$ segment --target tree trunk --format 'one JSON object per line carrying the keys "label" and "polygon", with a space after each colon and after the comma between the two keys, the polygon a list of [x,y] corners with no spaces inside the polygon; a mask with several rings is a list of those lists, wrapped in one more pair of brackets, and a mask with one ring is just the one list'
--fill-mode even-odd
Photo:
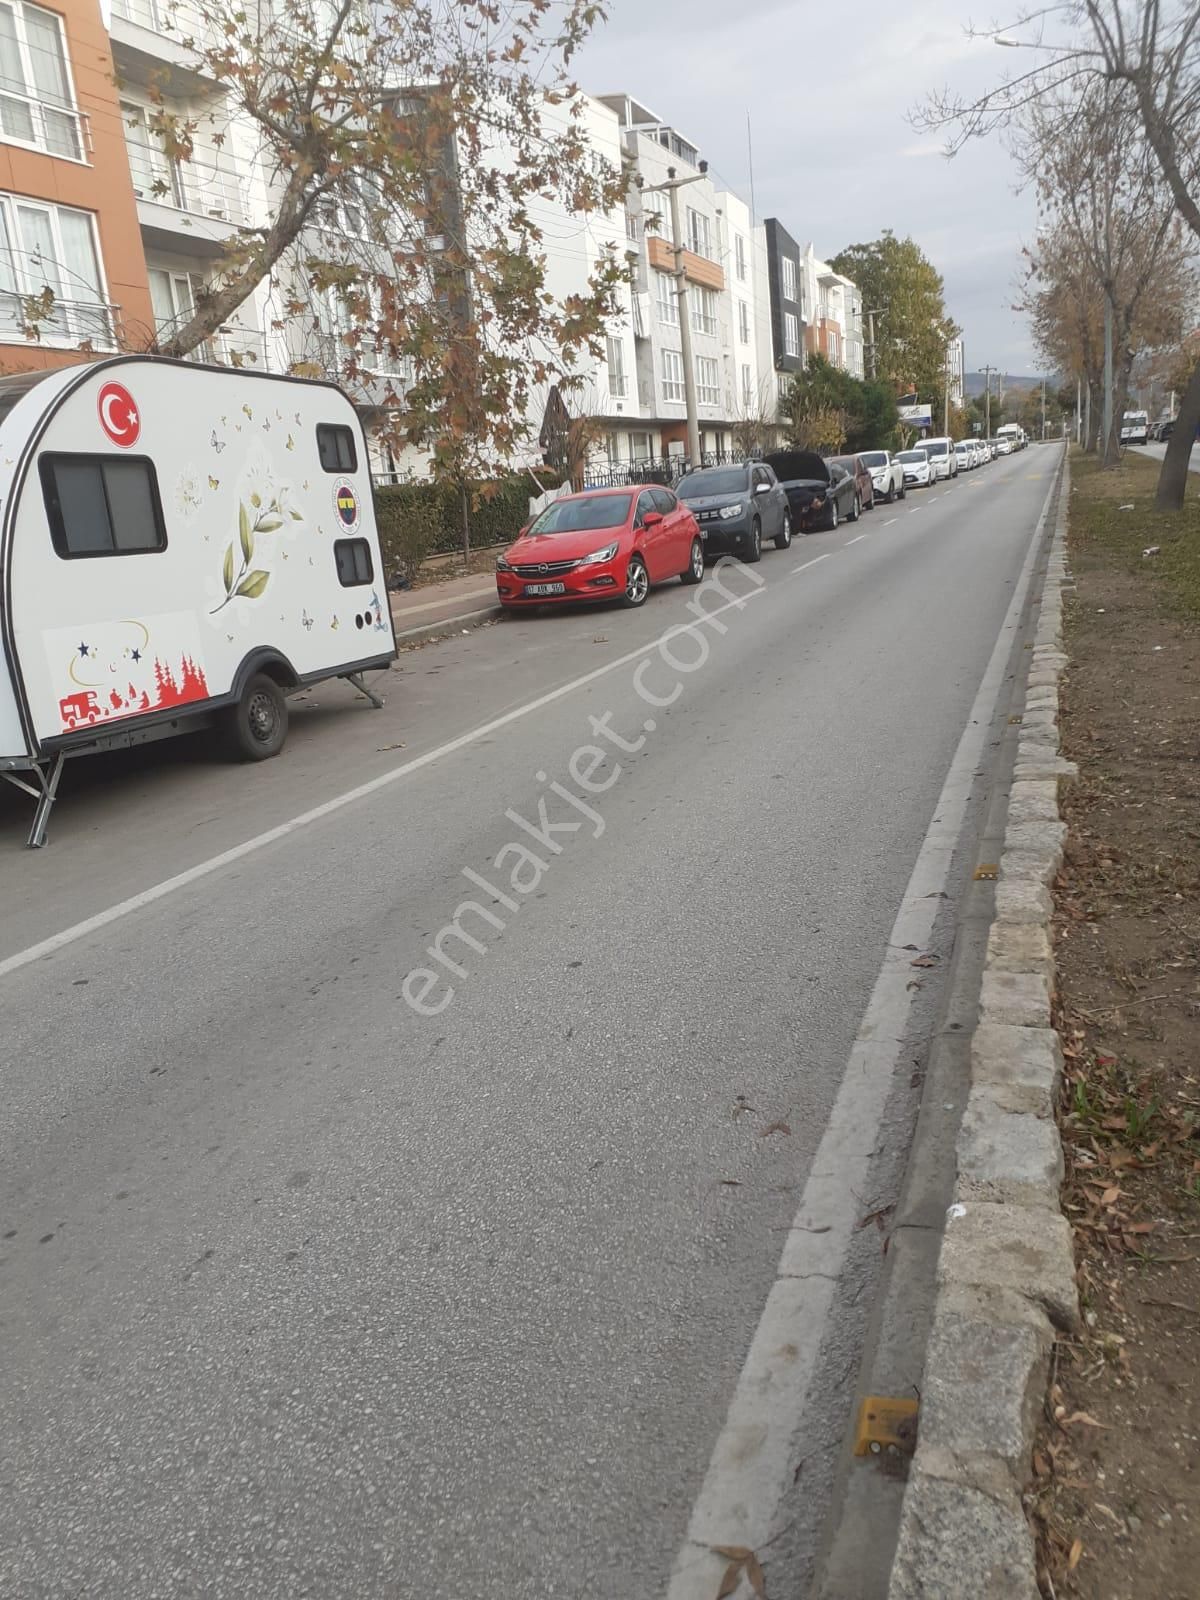
{"label": "tree trunk", "polygon": [[1200,360],[1198,360],[1183,394],[1173,432],[1168,442],[1156,492],[1155,506],[1157,510],[1179,511],[1183,505],[1190,468],[1190,457],[1200,419]]}
{"label": "tree trunk", "polygon": [[1086,410],[1085,418],[1086,424],[1084,447],[1086,453],[1093,454],[1097,452],[1097,440],[1100,426],[1098,418],[1102,416],[1103,409],[1102,394],[1102,382],[1089,380],[1087,385]]}
{"label": "tree trunk", "polygon": [[470,494],[468,488],[465,483],[461,489],[461,508],[464,566],[469,570],[471,544],[470,531]]}
{"label": "tree trunk", "polygon": [[[1132,360],[1127,356],[1118,363],[1114,363],[1115,368],[1113,390],[1113,410],[1111,431],[1109,437],[1104,443],[1103,466],[1107,468],[1119,465],[1121,458],[1121,428],[1128,395]],[[1121,348],[1125,349],[1127,345],[1122,324]]]}

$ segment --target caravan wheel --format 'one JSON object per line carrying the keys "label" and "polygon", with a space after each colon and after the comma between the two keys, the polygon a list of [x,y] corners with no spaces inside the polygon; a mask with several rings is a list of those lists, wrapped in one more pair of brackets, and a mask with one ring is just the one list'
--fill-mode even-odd
{"label": "caravan wheel", "polygon": [[265,760],[278,754],[286,739],[288,728],[288,712],[285,696],[275,681],[264,674],[257,674],[248,681],[238,704],[225,713],[225,737],[231,755],[240,760]]}

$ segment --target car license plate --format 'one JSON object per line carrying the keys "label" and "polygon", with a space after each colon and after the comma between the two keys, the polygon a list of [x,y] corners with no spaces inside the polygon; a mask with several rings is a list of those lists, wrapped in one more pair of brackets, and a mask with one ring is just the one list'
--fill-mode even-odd
{"label": "car license plate", "polygon": [[526,584],[524,592],[526,596],[547,596],[564,594],[566,589],[565,582],[548,582],[544,583]]}

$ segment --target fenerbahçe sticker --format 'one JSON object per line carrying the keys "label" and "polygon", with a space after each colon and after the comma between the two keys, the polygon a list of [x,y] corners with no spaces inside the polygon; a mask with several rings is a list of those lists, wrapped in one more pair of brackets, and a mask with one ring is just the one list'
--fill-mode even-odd
{"label": "fenerbah\u00e7e sticker", "polygon": [[345,478],[336,481],[334,488],[334,501],[339,527],[346,532],[351,532],[358,527],[360,516],[359,500],[354,486]]}

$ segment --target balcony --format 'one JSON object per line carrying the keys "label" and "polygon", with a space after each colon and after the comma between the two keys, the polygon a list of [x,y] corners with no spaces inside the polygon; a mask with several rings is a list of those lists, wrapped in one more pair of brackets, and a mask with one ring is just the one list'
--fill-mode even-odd
{"label": "balcony", "polygon": [[77,349],[84,347],[99,351],[115,350],[119,325],[119,306],[95,301],[73,301],[51,296],[44,302],[41,296],[27,296],[4,290],[0,295],[0,343],[57,349]]}
{"label": "balcony", "polygon": [[[725,288],[725,275],[721,266],[686,249],[682,252],[684,272],[688,281],[719,291]],[[647,235],[648,258],[651,267],[663,272],[673,272],[675,268],[674,251],[666,239],[653,235]]]}
{"label": "balcony", "polygon": [[146,85],[156,84],[170,94],[202,93],[212,88],[212,81],[196,49],[216,49],[226,42],[213,19],[193,0],[112,0],[111,37],[115,62],[124,81]]}
{"label": "balcony", "polygon": [[149,244],[177,252],[182,248],[201,255],[216,255],[236,228],[249,224],[249,213],[241,183],[236,176],[200,159],[176,162],[160,152],[132,142],[128,146],[129,165],[144,239]]}

